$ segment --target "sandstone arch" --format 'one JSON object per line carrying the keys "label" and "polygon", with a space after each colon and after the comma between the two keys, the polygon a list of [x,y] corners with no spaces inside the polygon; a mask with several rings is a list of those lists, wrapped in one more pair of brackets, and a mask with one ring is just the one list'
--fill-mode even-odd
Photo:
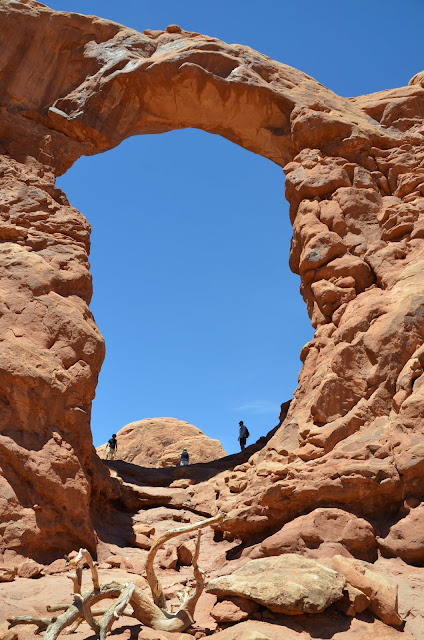
{"label": "sandstone arch", "polygon": [[[2,494],[0,509],[5,515],[2,546],[43,558],[67,549],[75,542],[93,549],[96,540],[89,513],[106,500],[122,498],[119,485],[108,479],[93,453],[89,428],[91,403],[103,355],[103,342],[88,309],[92,286],[88,268],[89,226],[84,217],[71,206],[53,181],[81,155],[105,151],[131,135],[195,126],[222,136],[281,165],[287,175],[286,190],[294,231],[290,265],[302,277],[302,290],[316,334],[302,352],[303,366],[296,395],[282,429],[231,479],[217,479],[218,503],[231,512],[224,526],[247,538],[320,504],[340,504],[366,515],[398,510],[406,496],[423,497],[423,321],[424,153],[423,145],[424,75],[419,73],[408,86],[354,99],[341,98],[305,74],[244,47],[170,27],[164,32],[149,31],[142,34],[99,18],[54,12],[33,0],[4,0],[0,5],[2,81],[0,132],[1,197],[0,201],[1,337],[1,420],[0,455]],[[252,481],[236,496],[228,487],[248,472]]]}

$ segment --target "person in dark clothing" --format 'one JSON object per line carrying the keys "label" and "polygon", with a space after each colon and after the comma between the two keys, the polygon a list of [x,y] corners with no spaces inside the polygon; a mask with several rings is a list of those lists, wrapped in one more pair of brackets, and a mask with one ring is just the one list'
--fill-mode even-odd
{"label": "person in dark clothing", "polygon": [[108,441],[108,445],[106,455],[106,459],[114,459],[117,451],[117,439],[116,434],[112,434],[112,436]]}
{"label": "person in dark clothing", "polygon": [[247,438],[250,436],[249,432],[247,428],[244,424],[242,420],[239,423],[239,434],[238,439],[240,443],[241,451],[243,451],[245,447]]}
{"label": "person in dark clothing", "polygon": [[181,466],[185,466],[189,465],[189,456],[188,452],[186,448],[184,448],[181,454],[180,463]]}

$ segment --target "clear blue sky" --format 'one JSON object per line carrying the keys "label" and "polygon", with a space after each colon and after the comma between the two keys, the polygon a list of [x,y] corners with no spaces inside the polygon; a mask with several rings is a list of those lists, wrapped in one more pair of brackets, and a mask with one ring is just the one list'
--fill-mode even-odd
{"label": "clear blue sky", "polygon": [[[58,182],[73,204],[86,215],[93,227],[91,262],[95,289],[91,309],[106,341],[106,357],[93,407],[92,427],[95,446],[101,444],[128,422],[148,417],[171,416],[191,422],[212,437],[218,437],[229,454],[237,450],[238,420],[243,419],[250,429],[252,442],[276,425],[280,403],[290,398],[297,384],[300,350],[313,334],[299,290],[299,279],[287,268],[291,231],[284,194],[284,177],[281,168],[216,136],[192,129],[165,134],[132,138],[106,154],[80,159]],[[163,29],[170,23],[221,38],[227,42],[246,44],[282,62],[301,69],[341,95],[352,96],[407,84],[412,75],[424,68],[422,34],[424,3],[420,0],[334,0],[291,2],[280,0],[179,0],[124,0],[52,0],[47,4],[54,9],[99,15],[141,31],[146,28]]]}

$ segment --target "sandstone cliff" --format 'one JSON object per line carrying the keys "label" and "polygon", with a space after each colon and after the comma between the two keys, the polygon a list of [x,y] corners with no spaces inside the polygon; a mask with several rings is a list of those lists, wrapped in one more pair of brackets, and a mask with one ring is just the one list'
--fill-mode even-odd
{"label": "sandstone cliff", "polygon": [[91,404],[104,352],[103,342],[89,310],[91,283],[88,267],[89,226],[83,216],[71,207],[53,181],[81,155],[105,151],[132,135],[194,126],[221,135],[283,166],[293,228],[290,267],[301,276],[301,288],[316,335],[303,349],[299,385],[285,421],[261,451],[233,459],[200,477],[189,478],[189,487],[175,487],[172,498],[179,509],[211,516],[221,507],[228,513],[222,527],[225,537],[238,536],[245,546],[267,537],[298,517],[326,508],[342,510],[348,521],[358,518],[372,525],[372,547],[414,563],[424,562],[423,518],[424,474],[423,420],[424,414],[424,137],[424,72],[414,77],[406,87],[350,99],[339,97],[307,75],[247,48],[172,27],[142,34],[99,18],[54,12],[33,0],[4,0],[0,5],[0,56],[2,73],[0,159],[1,379],[1,550],[50,560],[77,544],[96,547],[95,524],[106,510],[164,504],[164,496],[143,494],[109,476],[92,448],[90,429]]}

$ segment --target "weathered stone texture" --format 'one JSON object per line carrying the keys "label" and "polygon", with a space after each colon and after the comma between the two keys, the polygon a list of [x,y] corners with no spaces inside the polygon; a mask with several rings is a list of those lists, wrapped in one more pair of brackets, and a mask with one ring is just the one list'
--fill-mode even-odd
{"label": "weathered stone texture", "polygon": [[257,559],[249,562],[229,575],[211,580],[207,587],[208,592],[215,594],[220,598],[228,596],[245,598],[266,607],[274,612],[292,615],[304,613],[315,613],[323,611],[331,604],[341,599],[346,582],[341,574],[320,564],[313,560],[303,558],[295,554],[287,554],[272,558]]}
{"label": "weathered stone texture", "polygon": [[[216,39],[172,28],[142,34],[99,18],[54,12],[32,0],[4,0],[0,5],[0,60],[2,71],[0,134],[1,339],[1,432],[0,436],[2,547],[38,556],[42,538],[52,555],[77,541],[92,547],[95,541],[89,510],[98,500],[125,490],[104,474],[92,448],[89,427],[91,402],[103,356],[103,342],[88,309],[91,287],[87,261],[89,226],[83,217],[71,207],[53,181],[81,155],[105,151],[132,135],[194,126],[221,135],[283,166],[294,234],[289,265],[301,278],[301,288],[316,334],[303,349],[299,385],[282,426],[261,451],[229,472],[223,472],[187,491],[184,508],[229,512],[223,528],[247,541],[273,532],[290,520],[320,507],[341,508],[369,521],[390,518],[392,529],[382,546],[393,555],[401,548],[393,541],[396,522],[405,516],[404,502],[424,495],[424,338],[424,147],[423,142],[424,74],[415,75],[408,86],[354,99],[341,98],[303,73],[240,45],[228,45]],[[402,558],[421,558],[416,539],[408,552],[408,536],[403,533]],[[143,500],[132,488],[126,503]]]}
{"label": "weathered stone texture", "polygon": [[[133,422],[125,426],[117,432],[118,449],[117,458],[144,467],[169,467],[179,465],[181,453],[184,447],[188,450],[190,464],[210,462],[227,455],[219,441],[208,437],[197,427],[184,421],[173,418],[166,417],[145,419]],[[105,458],[107,445],[102,445],[96,449],[100,457]]]}

